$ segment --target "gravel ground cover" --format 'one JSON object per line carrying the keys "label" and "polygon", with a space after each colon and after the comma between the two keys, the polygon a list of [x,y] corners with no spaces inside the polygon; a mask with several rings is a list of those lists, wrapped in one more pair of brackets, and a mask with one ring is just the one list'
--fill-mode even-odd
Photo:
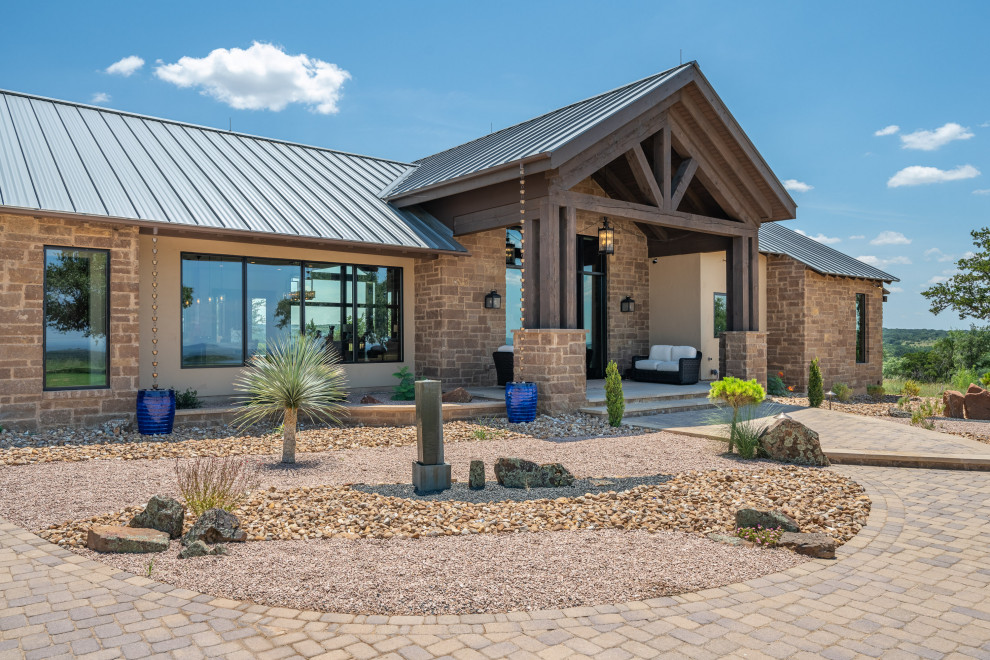
{"label": "gravel ground cover", "polygon": [[[339,539],[232,544],[227,556],[178,560],[178,543],[167,552],[155,555],[151,577],[158,581],[226,598],[318,611],[361,614],[430,615],[480,613],[559,608],[646,599],[731,584],[788,569],[807,559],[785,550],[728,546],[697,535],[675,532],[601,530],[567,532],[433,537],[415,540]],[[84,549],[76,552],[138,575],[146,575],[148,555],[100,555]]]}
{"label": "gravel ground cover", "polygon": [[496,482],[487,482],[483,489],[471,490],[467,483],[454,483],[450,489],[425,495],[416,495],[412,484],[354,484],[350,487],[356,491],[419,501],[452,501],[480,503],[507,501],[525,501],[566,497],[578,497],[587,493],[598,493],[611,491],[622,492],[641,485],[655,485],[670,480],[671,475],[655,475],[643,477],[602,478],[576,479],[572,485],[567,487],[544,487],[524,489],[503,487]]}
{"label": "gravel ground cover", "polygon": [[[275,454],[281,452],[281,436],[268,431],[239,434],[230,426],[177,428],[174,433],[166,436],[145,436],[117,425],[109,424],[97,429],[60,428],[41,432],[24,432],[4,431],[0,434],[0,464],[14,465],[58,461],[84,461],[94,459],[117,459],[130,460],[203,456],[254,455]],[[444,439],[447,443],[470,442],[494,438],[548,438],[611,437],[645,432],[628,426],[612,427],[604,420],[589,415],[572,415],[542,416],[530,424],[509,424],[505,418],[493,418],[474,421],[452,421],[444,424]],[[402,447],[416,444],[416,426],[392,427],[347,426],[343,427],[303,426],[297,437],[297,452],[321,452],[369,447]]]}

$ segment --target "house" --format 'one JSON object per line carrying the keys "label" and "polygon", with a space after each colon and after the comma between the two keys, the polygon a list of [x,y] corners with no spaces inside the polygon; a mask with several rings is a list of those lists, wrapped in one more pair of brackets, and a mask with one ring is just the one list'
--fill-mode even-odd
{"label": "house", "polygon": [[[571,409],[584,403],[586,378],[600,377],[609,358],[625,365],[664,333],[651,307],[666,285],[651,261],[690,255],[724,260],[725,330],[720,339],[721,373],[765,381],[768,365],[806,359],[819,341],[810,322],[818,290],[855,276],[777,266],[777,260],[796,257],[782,252],[760,257],[761,226],[795,217],[796,206],[693,61],[412,163],[362,156],[10,92],[0,97],[0,424],[22,427],[93,423],[133,411],[137,389],[157,386],[197,389],[202,396],[226,396],[239,369],[273,339],[305,331],[339,350],[352,388],[381,387],[403,366],[450,386],[494,384],[493,349],[512,342],[517,378],[537,382],[545,410]],[[866,338],[880,337],[880,306],[870,302]],[[772,351],[777,322],[794,341]],[[795,279],[782,288],[771,282],[778,270]],[[784,293],[805,305],[771,302]]]}

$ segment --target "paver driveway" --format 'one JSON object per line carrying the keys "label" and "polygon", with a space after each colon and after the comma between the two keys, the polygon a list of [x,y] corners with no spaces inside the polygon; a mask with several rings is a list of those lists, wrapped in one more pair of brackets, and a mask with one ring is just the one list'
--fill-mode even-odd
{"label": "paver driveway", "polygon": [[408,660],[446,656],[458,658],[691,657],[895,657],[990,656],[990,473],[841,466],[834,468],[866,485],[874,504],[868,526],[839,552],[838,561],[815,560],[790,570],[745,583],[671,598],[553,611],[436,617],[358,616],[295,611],[217,599],[127,574],[60,549],[11,524],[0,525],[0,657],[143,657],[158,653],[165,657],[394,657]]}

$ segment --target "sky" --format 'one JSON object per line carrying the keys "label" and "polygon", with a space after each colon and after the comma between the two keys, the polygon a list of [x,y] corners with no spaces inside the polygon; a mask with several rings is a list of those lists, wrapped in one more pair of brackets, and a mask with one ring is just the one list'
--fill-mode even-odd
{"label": "sky", "polygon": [[0,42],[0,88],[397,160],[413,160],[693,59],[798,204],[797,218],[785,224],[899,277],[884,310],[885,328],[950,328],[970,325],[950,311],[934,317],[920,291],[954,273],[955,261],[973,247],[969,230],[990,224],[990,6],[987,2],[688,2],[421,2],[283,2],[11,3],[4,9],[4,37]]}

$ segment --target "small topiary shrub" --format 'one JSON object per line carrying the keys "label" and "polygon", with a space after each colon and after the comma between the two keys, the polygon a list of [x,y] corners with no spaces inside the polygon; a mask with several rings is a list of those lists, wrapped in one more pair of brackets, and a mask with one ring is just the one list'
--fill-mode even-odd
{"label": "small topiary shrub", "polygon": [[885,390],[883,385],[868,385],[867,388],[867,393],[874,401],[879,402],[882,400],[885,395]]}
{"label": "small topiary shrub", "polygon": [[403,401],[411,401],[415,399],[415,378],[413,373],[409,371],[408,367],[404,366],[397,372],[393,373],[393,376],[399,379],[399,383],[393,387],[393,391],[392,400]]}
{"label": "small topiary shrub", "polygon": [[733,408],[733,414],[730,426],[729,449],[731,453],[739,434],[738,424],[740,409],[749,406],[755,406],[761,403],[766,397],[766,393],[762,386],[754,379],[747,381],[732,377],[728,377],[712,383],[708,397],[711,401],[721,401]]}
{"label": "small topiary shrub", "polygon": [[809,369],[808,391],[809,405],[816,408],[820,407],[824,399],[824,390],[822,377],[818,357],[811,361]]}
{"label": "small topiary shrub", "polygon": [[832,389],[837,399],[841,402],[848,402],[852,396],[852,388],[845,384],[846,383],[833,383]]}
{"label": "small topiary shrub", "polygon": [[902,395],[909,398],[919,396],[921,391],[921,385],[913,380],[907,380],[902,387]]}
{"label": "small topiary shrub", "polygon": [[620,426],[624,414],[625,404],[622,385],[617,364],[614,360],[610,360],[606,369],[605,389],[606,395],[606,405],[608,413],[609,424],[614,427]]}

